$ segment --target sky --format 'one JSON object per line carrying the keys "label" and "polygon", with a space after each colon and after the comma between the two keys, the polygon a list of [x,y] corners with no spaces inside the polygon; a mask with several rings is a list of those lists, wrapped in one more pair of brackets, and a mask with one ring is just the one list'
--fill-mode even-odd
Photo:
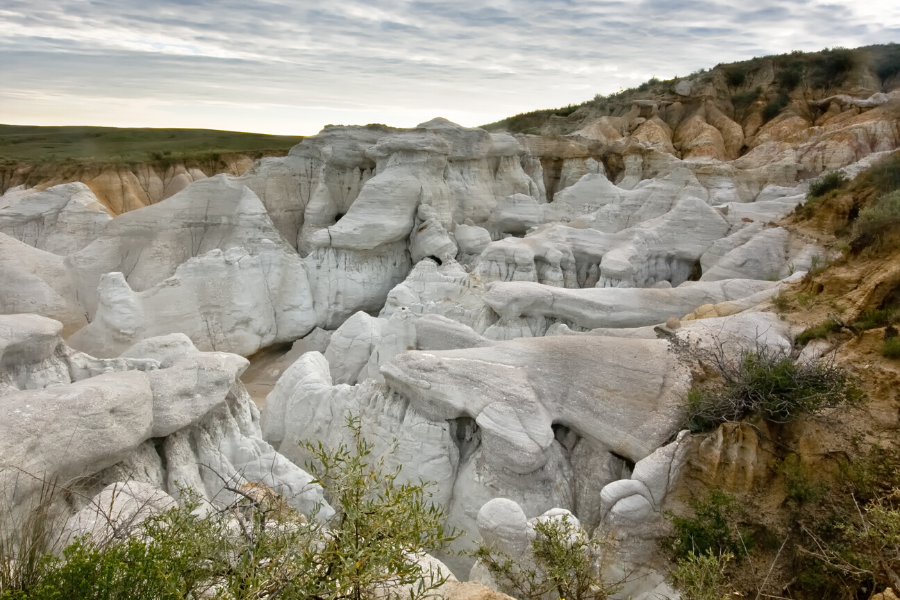
{"label": "sky", "polygon": [[406,127],[440,116],[470,127],[522,112],[576,103],[637,85],[652,77],[667,79],[721,63],[798,50],[813,51],[828,47],[900,42],[900,0],[411,0],[318,0],[0,0],[0,124],[207,128],[309,136],[328,124],[382,123]]}

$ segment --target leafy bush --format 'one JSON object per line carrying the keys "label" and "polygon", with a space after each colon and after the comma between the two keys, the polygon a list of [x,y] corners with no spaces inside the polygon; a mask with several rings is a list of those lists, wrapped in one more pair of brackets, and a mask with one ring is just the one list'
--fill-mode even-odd
{"label": "leafy bush", "polygon": [[777,72],[775,79],[782,91],[787,92],[791,92],[799,85],[803,78],[804,66],[800,60],[793,60]]}
{"label": "leafy bush", "polygon": [[877,250],[893,248],[897,241],[897,234],[900,229],[900,190],[879,197],[873,205],[860,211],[859,215],[854,225],[851,246],[857,251],[867,247],[871,247]]}
{"label": "leafy bush", "polygon": [[745,109],[749,106],[761,95],[763,91],[761,87],[758,87],[753,90],[743,92],[733,95],[731,99],[733,105],[736,110],[741,110]]}
{"label": "leafy bush", "polygon": [[894,336],[885,340],[882,346],[881,353],[885,358],[894,359],[900,359],[900,337]]}
{"label": "leafy bush", "polygon": [[785,483],[785,496],[787,500],[801,506],[817,499],[824,493],[824,488],[821,482],[813,480],[797,454],[791,454],[775,463],[775,472],[783,476]]}
{"label": "leafy bush", "polygon": [[833,363],[797,363],[787,352],[760,347],[753,351],[745,351],[739,361],[729,361],[721,351],[706,357],[714,366],[720,378],[718,382],[692,389],[684,404],[686,419],[685,427],[694,432],[708,431],[725,422],[739,421],[750,416],[757,416],[771,423],[786,423],[805,415],[816,414],[829,409],[857,407],[867,400],[859,386],[857,380]]}
{"label": "leafy bush", "polygon": [[842,327],[842,323],[833,318],[830,318],[819,324],[806,329],[796,336],[795,341],[799,345],[804,346],[814,339],[823,339],[834,333],[838,333]]}
{"label": "leafy bush", "polygon": [[865,455],[855,457],[852,461],[846,460],[839,462],[841,481],[844,487],[850,490],[854,497],[864,502],[871,500],[889,493],[895,488],[900,487],[900,449],[892,446],[874,445]]}
{"label": "leafy bush", "polygon": [[873,186],[878,194],[887,194],[896,190],[900,189],[900,153],[894,153],[878,161],[860,175],[855,182],[862,186]]}
{"label": "leafy bush", "polygon": [[837,527],[844,544],[830,543],[814,533],[808,532],[815,544],[815,549],[805,551],[831,569],[861,581],[874,580],[877,586],[889,585],[900,587],[900,537],[900,490],[896,490],[873,499],[862,509],[856,505],[857,514],[839,523]]}
{"label": "leafy bush", "polygon": [[847,182],[846,177],[842,171],[835,171],[819,178],[810,183],[809,190],[807,194],[807,199],[810,200],[822,197],[829,192],[842,188]]}
{"label": "leafy bush", "polygon": [[789,103],[789,97],[782,92],[777,98],[769,102],[763,110],[762,114],[764,121],[769,121],[777,117],[780,113]]}
{"label": "leafy bush", "polygon": [[337,513],[329,523],[328,533],[311,554],[304,589],[305,597],[333,598],[369,596],[373,591],[386,585],[417,585],[415,597],[423,597],[445,582],[448,574],[440,574],[430,582],[425,582],[415,558],[427,552],[443,549],[461,534],[453,530],[445,532],[443,524],[446,518],[444,510],[430,502],[432,483],[398,484],[400,468],[385,472],[384,457],[375,463],[368,461],[374,447],[362,436],[360,419],[349,417],[347,426],[353,434],[354,444],[352,449],[342,444],[335,450],[330,452],[319,444],[303,444],[318,462],[307,467],[318,478]]}
{"label": "leafy bush", "polygon": [[853,327],[859,331],[864,331],[889,326],[900,321],[900,308],[887,308],[883,309],[870,309],[866,311],[853,323]]}
{"label": "leafy bush", "polygon": [[704,498],[691,498],[687,501],[694,515],[684,518],[667,511],[666,517],[673,525],[673,534],[667,540],[674,559],[679,560],[689,559],[690,555],[699,556],[710,554],[719,557],[729,554],[739,560],[745,556],[748,548],[752,547],[752,539],[748,532],[741,529],[738,524],[743,516],[742,511],[734,497],[718,489],[710,489]]}
{"label": "leafy bush", "polygon": [[814,58],[812,62],[814,66],[813,77],[813,83],[815,87],[825,88],[840,85],[845,80],[846,76],[855,64],[854,54],[852,50],[841,47],[835,47],[821,52],[819,56]]}
{"label": "leafy bush", "polygon": [[682,600],[722,600],[730,589],[725,572],[727,565],[735,557],[730,553],[716,555],[709,551],[704,554],[696,554],[692,551],[684,558],[678,560],[675,567],[669,574],[670,579],[676,589],[680,592]]}
{"label": "leafy bush", "polygon": [[742,67],[736,67],[725,71],[725,78],[728,85],[732,87],[738,87],[743,84],[746,79],[747,73],[746,69]]}
{"label": "leafy bush", "polygon": [[[267,488],[225,487],[239,499],[222,510],[211,510],[207,516],[200,516],[200,500],[188,490],[182,492],[182,506],[148,519],[125,540],[99,543],[87,537],[76,540],[59,556],[44,553],[39,560],[38,576],[25,584],[0,587],[2,600],[65,600],[71,598],[90,600],[194,600],[215,592],[215,598],[242,600],[251,598],[310,599],[331,600],[373,598],[388,591],[409,596],[410,600],[425,598],[446,581],[448,573],[424,574],[416,559],[426,552],[442,549],[457,536],[456,531],[444,532],[444,510],[429,503],[429,484],[397,484],[399,469],[385,472],[383,461],[369,461],[372,448],[362,437],[359,422],[351,418],[347,421],[356,442],[349,448],[343,445],[331,453],[320,446],[306,445],[318,460],[320,480],[337,513],[325,523],[299,515]],[[13,562],[0,555],[0,565],[7,566]],[[398,586],[408,586],[408,592],[402,592]]]}
{"label": "leafy bush", "polygon": [[588,538],[584,531],[569,520],[568,514],[559,519],[546,519],[535,524],[536,537],[532,542],[533,563],[528,560],[514,559],[504,552],[481,543],[472,555],[483,563],[506,591],[520,600],[545,600],[549,597],[560,600],[604,600],[619,589],[619,585],[604,582],[597,561],[602,554],[603,544],[598,538]]}
{"label": "leafy bush", "polygon": [[879,78],[883,81],[895,76],[900,72],[900,45],[893,43],[887,46],[885,51],[877,61],[875,67],[875,71]]}

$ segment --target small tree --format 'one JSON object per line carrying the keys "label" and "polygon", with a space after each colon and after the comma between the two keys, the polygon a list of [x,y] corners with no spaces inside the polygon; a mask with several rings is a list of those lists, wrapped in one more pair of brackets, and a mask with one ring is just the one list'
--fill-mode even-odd
{"label": "small tree", "polygon": [[[218,510],[206,504],[192,491],[183,489],[181,506],[147,518],[124,536],[98,541],[87,535],[75,540],[58,556],[46,553],[45,545],[0,545],[0,600],[183,600],[213,597],[225,600],[362,600],[400,598],[421,600],[447,581],[450,573],[424,572],[417,560],[427,552],[445,548],[459,534],[443,530],[444,510],[430,503],[430,483],[397,483],[400,468],[386,472],[383,459],[370,462],[372,447],[362,436],[359,420],[349,416],[347,423],[355,443],[329,452],[323,445],[306,445],[322,465],[315,470],[337,513],[325,522],[299,514],[268,487],[253,483],[240,485],[223,478],[224,486],[237,500]],[[21,548],[33,553],[26,573],[21,567]],[[49,504],[42,501],[35,518],[44,520]],[[47,526],[32,528],[46,538]]]}
{"label": "small tree", "polygon": [[536,536],[532,543],[531,560],[516,560],[501,550],[481,543],[474,554],[487,568],[504,590],[520,600],[543,600],[548,597],[564,600],[604,600],[619,589],[619,585],[606,583],[602,577],[600,565],[603,554],[603,542],[597,538],[589,538],[582,529],[570,521],[567,514],[559,518],[551,518],[537,522],[534,526]]}
{"label": "small tree", "polygon": [[303,586],[307,597],[333,600],[370,598],[374,595],[397,595],[400,588],[408,588],[410,600],[424,597],[447,581],[449,574],[440,573],[424,574],[417,560],[426,553],[443,549],[461,534],[454,530],[446,531],[443,524],[446,518],[444,510],[430,501],[432,483],[425,482],[397,484],[401,468],[386,470],[383,455],[377,462],[370,459],[373,447],[363,436],[359,419],[351,415],[347,419],[347,428],[352,433],[353,448],[342,444],[331,452],[321,444],[303,443],[304,447],[313,454],[319,464],[309,464],[308,468],[323,486],[336,512],[318,546],[310,555],[311,569]]}

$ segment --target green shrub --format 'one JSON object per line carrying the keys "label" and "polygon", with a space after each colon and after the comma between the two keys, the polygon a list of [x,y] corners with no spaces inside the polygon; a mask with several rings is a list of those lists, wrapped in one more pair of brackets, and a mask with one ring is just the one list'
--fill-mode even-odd
{"label": "green shrub", "polygon": [[854,497],[863,501],[867,501],[890,492],[894,488],[900,487],[900,449],[890,446],[874,445],[865,455],[856,457],[852,461],[846,460],[839,462],[840,472],[840,478],[843,485],[851,491]]}
{"label": "green shrub", "polygon": [[838,366],[828,363],[795,362],[788,352],[761,347],[754,351],[745,351],[739,361],[729,361],[723,352],[712,352],[698,358],[714,365],[720,377],[719,381],[691,389],[683,405],[686,416],[685,427],[694,432],[708,431],[725,422],[735,422],[751,416],[759,417],[771,423],[786,423],[806,415],[816,414],[829,409],[858,407],[867,400],[859,386],[858,381]]}
{"label": "green shrub", "polygon": [[696,554],[692,551],[685,557],[678,560],[674,569],[670,572],[669,577],[673,585],[680,592],[681,600],[722,600],[727,594],[730,589],[725,572],[727,565],[735,557],[727,552],[720,555],[714,555],[711,551],[704,554]]}
{"label": "green shrub", "polygon": [[891,337],[885,340],[882,346],[881,353],[885,358],[894,359],[900,359],[900,337]]}
{"label": "green shrub", "polygon": [[887,194],[896,190],[900,189],[900,153],[894,153],[876,162],[856,179],[862,185],[869,185],[873,186],[878,194]]}
{"label": "green shrub", "polygon": [[829,192],[842,188],[847,182],[846,177],[842,171],[835,171],[819,178],[810,183],[809,190],[807,194],[807,200],[811,200],[822,197]]}
{"label": "green shrub", "polygon": [[853,327],[859,331],[864,331],[888,326],[900,321],[900,308],[887,308],[883,309],[870,309],[866,311],[853,323]]}
{"label": "green shrub", "polygon": [[830,318],[819,324],[806,329],[796,336],[795,341],[798,345],[804,346],[814,339],[823,339],[834,333],[839,333],[842,327],[842,323],[833,318]]}
{"label": "green shrub", "polygon": [[[804,551],[829,569],[849,578],[868,584],[873,583],[880,589],[888,585],[898,586],[900,579],[897,574],[900,569],[900,490],[895,490],[887,494],[879,495],[862,507],[855,503],[855,513],[845,513],[835,527],[837,533],[835,542],[807,530],[814,544],[812,548]],[[867,584],[862,590],[871,589]]]}
{"label": "green shrub", "polygon": [[761,95],[763,91],[761,87],[754,88],[756,89],[739,93],[732,96],[732,104],[736,110],[742,110],[748,107]]}
{"label": "green shrub", "polygon": [[549,597],[558,600],[604,600],[620,588],[603,580],[601,569],[594,564],[602,557],[603,543],[597,538],[588,538],[585,532],[568,519],[568,514],[559,519],[548,519],[537,522],[534,527],[536,535],[531,546],[533,560],[515,560],[504,552],[481,542],[472,555],[484,565],[504,590],[519,600],[545,600]]}
{"label": "green shrub", "polygon": [[813,480],[797,454],[791,454],[775,463],[775,472],[782,475],[785,481],[785,495],[787,500],[801,506],[818,499],[824,492],[824,486],[818,481]]}
{"label": "green shrub", "polygon": [[803,78],[804,68],[803,62],[799,60],[793,60],[776,72],[775,81],[783,92],[791,92],[799,85]]}
{"label": "green shrub", "polygon": [[[337,513],[331,519],[306,518],[289,508],[282,499],[264,487],[225,488],[239,498],[233,504],[200,517],[198,497],[185,489],[182,494],[182,506],[148,519],[125,540],[99,544],[86,537],[77,540],[60,555],[42,554],[37,578],[27,584],[0,588],[2,600],[174,600],[197,599],[213,593],[222,600],[278,597],[285,600],[328,600],[374,598],[386,586],[409,586],[409,600],[425,598],[446,581],[449,573],[423,574],[416,558],[426,552],[444,549],[458,534],[443,529],[444,511],[430,503],[429,484],[398,484],[399,469],[385,471],[383,457],[377,461],[369,460],[372,448],[362,437],[359,421],[350,417],[348,422],[355,444],[328,451],[320,445],[306,445],[317,459],[319,480]],[[0,566],[12,564],[0,554]]]}
{"label": "green shrub", "polygon": [[886,50],[878,60],[875,65],[875,71],[879,78],[883,81],[895,76],[900,72],[900,45],[893,43],[887,46]]}
{"label": "green shrub", "polygon": [[742,67],[736,67],[725,71],[725,78],[728,85],[732,87],[738,87],[742,85],[746,79],[747,73],[746,69]]}
{"label": "green shrub", "polygon": [[789,97],[784,93],[780,93],[777,97],[769,102],[765,107],[762,112],[763,119],[766,121],[770,121],[779,115],[784,108],[789,104]]}
{"label": "green shrub", "polygon": [[853,228],[853,237],[851,244],[854,250],[858,251],[864,248],[871,247],[877,250],[890,249],[897,243],[896,237],[900,227],[900,189],[891,193],[879,197],[873,205],[861,210]]}
{"label": "green shrub", "polygon": [[825,88],[840,85],[845,80],[846,76],[855,65],[854,51],[841,47],[835,47],[821,52],[812,62],[814,67],[812,80],[814,87]]}
{"label": "green shrub", "polygon": [[688,517],[680,517],[668,511],[665,516],[673,525],[673,534],[666,540],[675,560],[688,559],[691,555],[698,556],[710,554],[714,556],[722,556],[729,554],[741,561],[752,544],[752,538],[748,532],[739,527],[739,522],[744,516],[735,498],[729,494],[717,489],[709,489],[705,497],[688,499],[688,503],[693,514]]}
{"label": "green shrub", "polygon": [[777,312],[783,312],[787,310],[790,306],[790,297],[786,292],[782,291],[772,299],[772,303]]}

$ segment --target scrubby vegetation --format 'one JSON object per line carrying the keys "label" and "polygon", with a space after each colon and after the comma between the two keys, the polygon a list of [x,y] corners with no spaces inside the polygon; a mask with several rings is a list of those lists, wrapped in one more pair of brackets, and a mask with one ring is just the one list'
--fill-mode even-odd
{"label": "scrubby vegetation", "polygon": [[519,600],[604,600],[619,589],[620,585],[604,581],[600,564],[604,549],[604,541],[596,537],[589,537],[564,514],[559,518],[551,518],[537,522],[534,527],[536,536],[532,542],[533,561],[517,557],[512,557],[503,551],[482,543],[473,554],[489,571],[503,589]]}
{"label": "scrubby vegetation", "polygon": [[680,516],[670,513],[666,515],[672,524],[674,533],[664,542],[669,549],[672,557],[677,561],[711,554],[718,557],[728,554],[739,559],[746,555],[746,548],[752,545],[752,539],[749,532],[741,529],[742,511],[734,496],[711,488],[703,498],[689,498],[688,503],[693,514],[689,516]]}
{"label": "scrubby vegetation", "polygon": [[856,251],[866,248],[878,251],[896,248],[900,242],[898,234],[900,230],[900,191],[895,191],[878,197],[872,205],[861,210],[853,228],[853,237],[851,241],[851,247]]}
{"label": "scrubby vegetation", "polygon": [[900,337],[896,336],[886,338],[882,346],[881,353],[885,358],[894,359],[900,359]]}
{"label": "scrubby vegetation", "polygon": [[882,81],[887,80],[900,74],[900,44],[892,43],[878,48],[881,50],[875,58],[874,65],[875,72]]}
{"label": "scrubby vegetation", "polygon": [[900,321],[900,308],[896,307],[889,307],[891,308],[871,309],[863,312],[861,316],[853,323],[853,328],[859,331],[864,331],[883,327],[887,327]]}
{"label": "scrubby vegetation", "polygon": [[844,324],[834,318],[830,318],[817,325],[812,326],[804,330],[795,337],[795,341],[799,346],[804,346],[813,340],[826,338],[832,334],[839,332]]}
{"label": "scrubby vegetation", "polygon": [[842,188],[847,182],[846,177],[842,171],[835,171],[824,176],[810,183],[809,190],[807,194],[807,199],[810,200],[820,198],[826,194],[835,190]]}
{"label": "scrubby vegetation", "polygon": [[858,407],[867,399],[856,381],[848,372],[833,364],[797,362],[789,353],[762,347],[751,351],[745,351],[738,360],[730,360],[722,349],[707,353],[701,359],[712,365],[719,378],[703,385],[693,388],[686,399],[684,409],[687,416],[685,426],[693,432],[707,431],[725,422],[735,422],[749,417],[760,418],[771,423],[787,423],[805,415],[817,414],[829,409]]}
{"label": "scrubby vegetation", "polygon": [[40,516],[49,510],[48,503],[40,501],[31,521],[37,526],[22,529],[25,535],[0,546],[0,597],[4,600],[136,600],[183,600],[193,598],[363,600],[394,593],[414,599],[424,598],[447,580],[448,573],[424,574],[415,558],[443,548],[459,534],[443,528],[444,511],[430,503],[429,484],[398,483],[399,470],[386,471],[384,461],[371,458],[372,446],[362,437],[359,421],[351,418],[347,423],[355,444],[328,451],[320,445],[308,447],[317,461],[309,467],[316,473],[336,514],[326,521],[299,515],[273,493],[252,488],[225,486],[239,499],[222,509],[201,508],[200,499],[184,490],[181,506],[151,517],[127,534],[99,540],[86,535],[67,545],[61,553],[54,553],[48,520]]}
{"label": "scrubby vegetation", "polygon": [[789,101],[788,95],[784,93],[780,93],[777,97],[769,102],[764,108],[762,112],[762,116],[765,121],[770,121],[780,114],[783,109],[788,105]]}
{"label": "scrubby vegetation", "polygon": [[763,91],[761,87],[754,88],[755,89],[739,93],[732,96],[731,101],[736,111],[744,110],[748,107],[762,95]]}
{"label": "scrubby vegetation", "polygon": [[843,83],[847,75],[857,62],[854,50],[841,47],[835,47],[830,49],[825,49],[812,59],[812,83],[814,87],[825,88],[834,87]]}
{"label": "scrubby vegetation", "polygon": [[670,573],[670,579],[675,588],[679,591],[682,600],[721,600],[726,597],[731,588],[726,573],[726,569],[733,556],[729,553],[717,555],[710,551],[705,554],[690,553],[686,558],[679,560]]}

